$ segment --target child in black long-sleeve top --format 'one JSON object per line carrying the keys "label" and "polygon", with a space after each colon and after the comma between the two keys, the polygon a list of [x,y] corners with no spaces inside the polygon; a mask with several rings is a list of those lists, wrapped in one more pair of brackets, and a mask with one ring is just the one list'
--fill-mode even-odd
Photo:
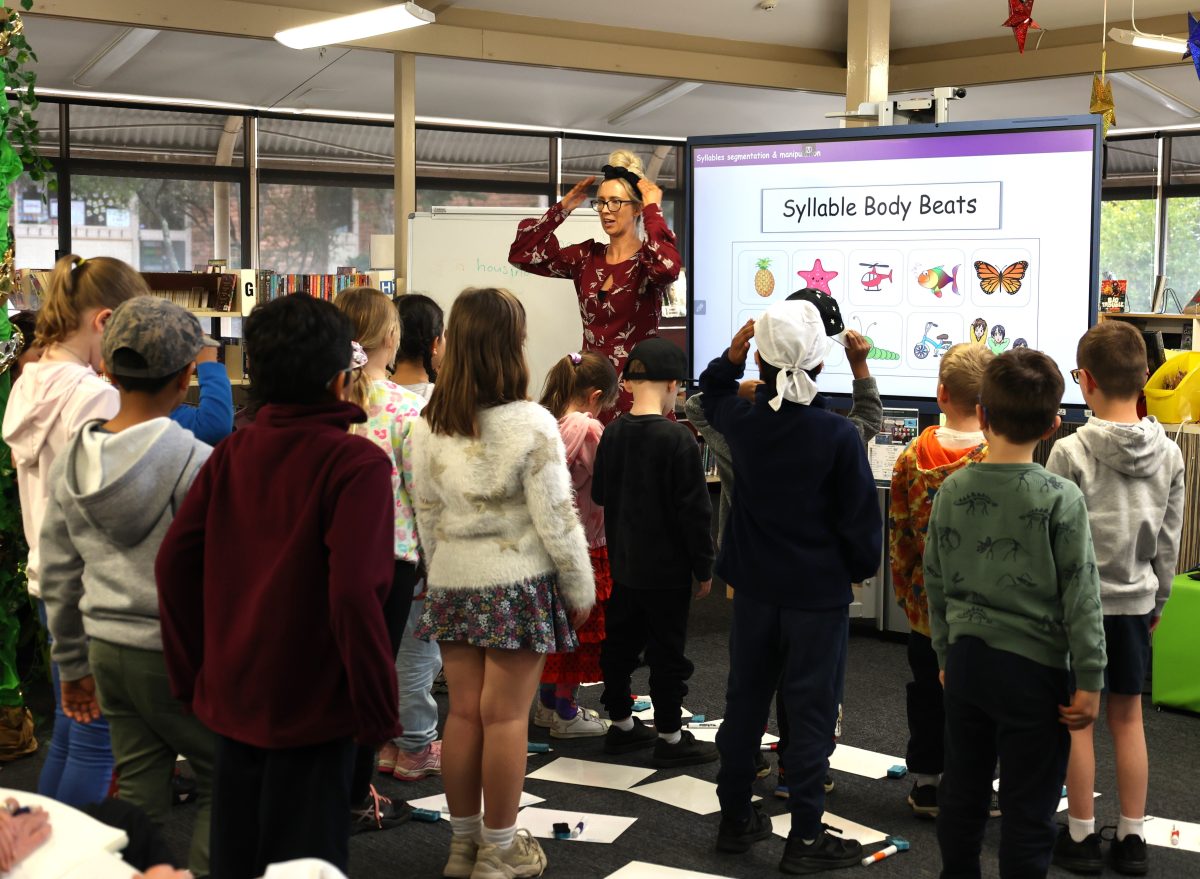
{"label": "child in black long-sleeve top", "polygon": [[[606,428],[598,446],[593,469],[592,498],[605,508],[605,527],[613,582],[600,661],[605,684],[602,700],[613,723],[605,738],[605,753],[626,753],[654,745],[653,765],[666,767],[715,762],[718,753],[713,745],[696,741],[690,732],[681,729],[681,704],[694,667],[684,654],[693,580],[698,581],[697,599],[709,594],[714,553],[711,537],[711,505],[696,440],[687,428],[663,416],[674,403],[679,382],[687,375],[687,358],[679,348],[664,339],[649,339],[634,346],[623,373],[633,399],[632,410]],[[651,671],[649,684],[655,712],[654,731],[632,716],[631,676],[643,650]]]}
{"label": "child in black long-sleeve top", "polygon": [[[737,487],[717,568],[735,592],[727,704],[717,743],[722,758],[717,788],[723,814],[717,844],[721,851],[741,852],[772,833],[771,821],[751,805],[754,757],[777,685],[781,688],[791,723],[787,760],[792,828],[780,867],[785,873],[805,873],[851,865],[863,857],[860,843],[830,837],[823,826],[824,788],[846,660],[851,583],[874,574],[879,563],[883,531],[876,492],[858,431],[851,422],[825,409],[813,382],[829,345],[819,314],[811,302],[782,302],[771,307],[757,322],[748,322],[735,336],[729,350],[711,362],[700,379],[706,418],[730,443]],[[758,339],[757,361],[763,381],[753,403],[736,396],[752,336]]]}

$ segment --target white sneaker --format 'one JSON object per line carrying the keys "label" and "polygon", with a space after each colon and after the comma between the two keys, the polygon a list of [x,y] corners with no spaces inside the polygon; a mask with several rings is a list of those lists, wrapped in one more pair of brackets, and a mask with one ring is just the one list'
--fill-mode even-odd
{"label": "white sneaker", "polygon": [[605,736],[610,725],[610,721],[600,718],[597,711],[580,707],[576,716],[570,720],[564,720],[555,711],[553,718],[550,731],[552,737],[564,739]]}
{"label": "white sneaker", "polygon": [[535,727],[546,729],[550,729],[557,715],[556,709],[544,707],[539,697],[535,697],[533,716],[533,723]]}
{"label": "white sneaker", "polygon": [[442,874],[447,879],[470,879],[474,870],[480,846],[471,837],[463,836],[452,836],[450,847],[450,853]]}
{"label": "white sneaker", "polygon": [[540,845],[526,829],[518,829],[511,846],[506,849],[487,844],[480,846],[470,879],[531,879],[542,875],[547,865],[547,859]]}

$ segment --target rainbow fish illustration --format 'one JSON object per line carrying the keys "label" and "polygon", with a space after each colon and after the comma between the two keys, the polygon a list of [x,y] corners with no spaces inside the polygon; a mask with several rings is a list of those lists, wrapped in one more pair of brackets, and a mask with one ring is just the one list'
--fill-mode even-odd
{"label": "rainbow fish illustration", "polygon": [[932,291],[936,297],[941,298],[943,289],[949,286],[955,294],[959,294],[957,279],[957,274],[961,266],[956,264],[951,272],[947,272],[943,266],[934,267],[921,272],[917,279],[919,285]]}

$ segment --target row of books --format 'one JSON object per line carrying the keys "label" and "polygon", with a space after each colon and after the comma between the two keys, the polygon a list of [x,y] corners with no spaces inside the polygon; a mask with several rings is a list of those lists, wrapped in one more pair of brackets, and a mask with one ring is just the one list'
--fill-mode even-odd
{"label": "row of books", "polygon": [[709,445],[701,440],[700,445],[701,458],[705,476],[710,478],[718,476],[717,459],[715,454]]}
{"label": "row of books", "polygon": [[372,278],[370,274],[357,272],[349,273],[309,275],[295,274],[280,274],[270,271],[259,272],[258,301],[269,301],[287,295],[300,293],[326,300],[333,300],[339,292],[350,287],[371,286]]}

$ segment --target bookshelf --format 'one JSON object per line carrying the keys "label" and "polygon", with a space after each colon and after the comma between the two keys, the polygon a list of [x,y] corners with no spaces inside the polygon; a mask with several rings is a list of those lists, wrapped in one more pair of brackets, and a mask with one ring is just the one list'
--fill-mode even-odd
{"label": "bookshelf", "polygon": [[1181,344],[1165,347],[1186,350],[1200,350],[1200,314],[1163,314],[1116,312],[1112,313],[1102,312],[1098,316],[1098,322],[1111,321],[1119,321],[1129,323],[1142,333],[1161,332],[1168,336],[1178,336]]}

